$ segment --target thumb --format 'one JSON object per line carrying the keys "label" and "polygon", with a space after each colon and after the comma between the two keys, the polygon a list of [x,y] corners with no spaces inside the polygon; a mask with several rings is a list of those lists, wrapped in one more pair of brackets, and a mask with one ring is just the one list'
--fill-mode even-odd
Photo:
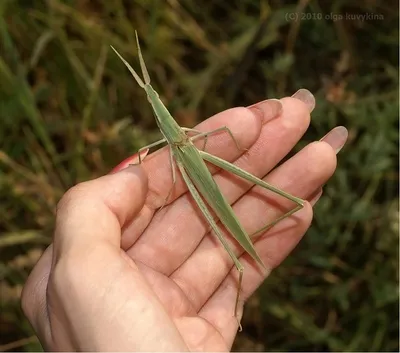
{"label": "thumb", "polygon": [[86,252],[104,242],[120,249],[121,230],[133,217],[137,215],[143,206],[147,192],[147,177],[143,169],[139,166],[130,166],[118,172],[107,175],[91,181],[81,183],[71,188],[63,197],[59,203],[57,209],[56,228],[54,238],[54,255],[60,254],[66,251],[73,251]]}
{"label": "thumb", "polygon": [[147,190],[147,178],[141,166],[130,166],[118,172],[76,185],[66,193],[58,204],[53,247],[52,267],[46,292],[48,320],[50,327],[51,337],[47,337],[50,350],[78,350],[91,351],[98,344],[104,348],[111,343],[115,344],[112,336],[125,331],[123,325],[128,319],[115,314],[117,310],[130,302],[130,297],[134,292],[130,286],[142,287],[144,283],[131,260],[120,250],[121,230],[143,207]]}

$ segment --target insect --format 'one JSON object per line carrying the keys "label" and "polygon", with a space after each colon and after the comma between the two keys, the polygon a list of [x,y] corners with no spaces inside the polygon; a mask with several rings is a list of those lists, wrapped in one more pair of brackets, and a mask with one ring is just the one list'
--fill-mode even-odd
{"label": "insect", "polygon": [[[250,237],[239,222],[232,208],[221,192],[213,178],[205,162],[206,161],[284,197],[292,201],[296,204],[294,208],[257,231],[254,235],[265,231],[283,219],[288,217],[302,208],[305,201],[289,194],[269,184],[253,175],[222,159],[208,153],[204,150],[207,137],[211,134],[224,131],[228,133],[235,143],[239,147],[231,131],[225,126],[209,132],[204,132],[179,126],[160,99],[157,93],[150,84],[150,79],[141,51],[138,36],[136,32],[139,61],[143,77],[143,80],[123,57],[112,47],[115,52],[127,67],[140,87],[144,89],[154,112],[157,124],[163,136],[162,139],[142,148],[138,151],[139,163],[142,161],[141,152],[146,151],[150,148],[166,142],[169,146],[173,185],[166,199],[170,196],[176,181],[176,171],[172,161],[174,161],[182,176],[189,191],[203,215],[231,258],[239,273],[239,280],[233,315],[238,319],[239,331],[241,327],[237,314],[244,268],[230,247],[217,224],[207,205],[211,208],[224,226],[243,248],[260,266],[265,267],[252,242]],[[205,139],[203,150],[198,149],[193,142],[201,138]],[[189,132],[196,135],[188,136]]]}

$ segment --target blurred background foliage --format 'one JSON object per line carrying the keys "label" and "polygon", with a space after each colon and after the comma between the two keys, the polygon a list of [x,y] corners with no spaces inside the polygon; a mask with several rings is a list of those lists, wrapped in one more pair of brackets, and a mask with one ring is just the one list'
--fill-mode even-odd
{"label": "blurred background foliage", "polygon": [[[316,206],[313,226],[293,254],[267,281],[247,305],[243,322],[244,332],[238,335],[233,350],[258,351],[398,351],[398,137],[398,1],[327,1],[235,0],[229,1],[165,0],[0,0],[0,196],[0,261],[1,291],[0,350],[37,350],[41,348],[20,309],[19,299],[23,283],[52,235],[55,205],[62,195],[72,185],[104,174],[138,148],[159,136],[145,97],[119,60],[108,48],[111,43],[131,62],[136,63],[134,29],[139,31],[145,56],[155,86],[164,101],[181,125],[190,126],[226,108],[251,104],[269,97],[283,97],[304,86],[315,93],[317,102],[310,128],[297,148],[319,138],[336,125],[346,125],[350,134],[348,143],[340,154],[337,172],[325,187],[323,196]],[[355,15],[370,16],[358,20]],[[352,15],[348,20],[337,16]]]}

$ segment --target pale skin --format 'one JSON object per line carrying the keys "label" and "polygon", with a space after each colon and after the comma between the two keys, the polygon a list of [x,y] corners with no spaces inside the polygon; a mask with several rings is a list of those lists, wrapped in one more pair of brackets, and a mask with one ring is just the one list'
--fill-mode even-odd
{"label": "pale skin", "polygon": [[[168,149],[163,149],[148,156],[141,166],[128,166],[133,159],[124,160],[111,174],[75,186],[64,195],[58,206],[53,244],[47,249],[32,272],[24,288],[22,302],[23,309],[46,350],[125,351],[211,351],[230,350],[237,331],[237,321],[232,312],[237,290],[237,272],[229,256],[213,234],[208,233],[209,227],[188,193],[184,182],[178,173],[175,187],[162,211],[156,212],[169,193],[172,181]],[[308,200],[304,208],[255,239],[255,246],[268,270],[261,270],[247,254],[225,233],[245,269],[241,300],[246,301],[273,269],[285,259],[304,235],[312,220],[312,207],[321,195],[321,189],[336,169],[336,152],[346,143],[347,131],[342,127],[331,130],[320,142],[313,142],[269,174],[273,168],[292,148],[307,129],[314,104],[313,96],[303,89],[292,98],[261,102],[248,108],[235,108],[219,113],[195,128],[204,131],[210,131],[225,125],[229,127],[240,145],[248,151],[239,151],[230,137],[223,133],[208,137],[207,151],[233,163],[274,185],[298,197]],[[252,233],[293,206],[290,202],[256,187],[250,190],[251,184],[213,168],[215,179],[248,233]]]}

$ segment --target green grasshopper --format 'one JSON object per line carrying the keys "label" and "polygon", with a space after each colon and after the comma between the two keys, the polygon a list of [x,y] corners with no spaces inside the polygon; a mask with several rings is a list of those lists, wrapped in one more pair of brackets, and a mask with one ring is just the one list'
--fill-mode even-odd
{"label": "green grasshopper", "polygon": [[[251,236],[262,233],[280,221],[301,209],[304,205],[304,200],[293,196],[269,184],[253,175],[222,159],[212,155],[204,151],[207,137],[214,133],[225,131],[230,135],[238,148],[239,147],[231,131],[225,126],[209,132],[204,132],[179,126],[160,99],[157,93],[150,84],[150,79],[141,51],[138,37],[136,32],[136,38],[139,60],[144,82],[126,60],[112,47],[113,49],[129,70],[141,88],[145,90],[149,101],[154,111],[157,124],[164,138],[138,150],[139,165],[142,161],[141,152],[157,145],[167,142],[169,146],[173,185],[166,199],[170,196],[176,181],[176,173],[173,163],[173,158],[192,196],[205,218],[231,258],[239,273],[239,281],[234,310],[234,315],[238,319],[239,329],[241,328],[237,313],[244,268],[226,241],[202,197],[202,196],[221,222],[243,248],[260,266],[265,267],[252,242],[251,238],[243,228],[234,213],[232,208],[223,195],[213,178],[205,162],[209,162],[238,176],[278,194],[294,202],[296,207],[260,229]],[[193,142],[201,137],[205,139],[203,151],[198,149]],[[188,132],[196,134],[194,136],[188,137]]]}

